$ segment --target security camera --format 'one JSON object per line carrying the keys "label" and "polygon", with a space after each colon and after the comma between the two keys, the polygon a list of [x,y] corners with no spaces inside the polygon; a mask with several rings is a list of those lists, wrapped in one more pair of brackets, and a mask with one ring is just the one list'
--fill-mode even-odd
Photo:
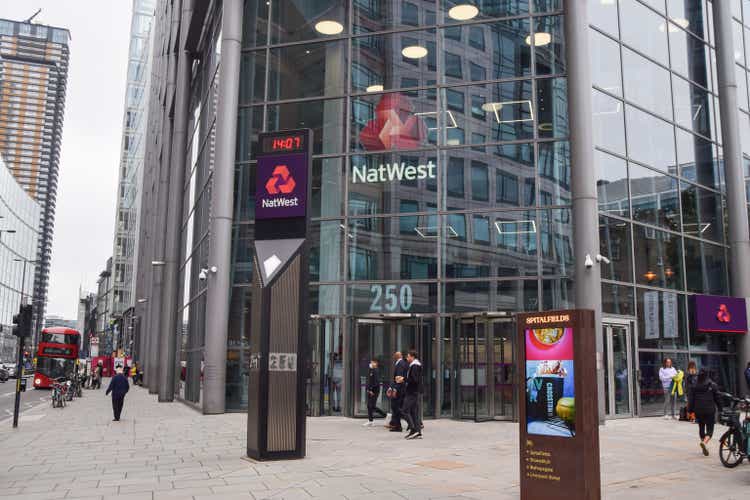
{"label": "security camera", "polygon": [[198,277],[200,281],[204,281],[206,280],[208,275],[207,272],[209,270],[205,269],[201,269],[200,273],[199,273]]}
{"label": "security camera", "polygon": [[590,255],[588,254],[586,254],[584,262],[584,266],[587,268],[592,268],[594,264],[594,263]]}
{"label": "security camera", "polygon": [[605,263],[603,264],[609,264],[612,262],[608,258],[600,254],[597,254],[596,257],[596,261],[600,263],[603,262]]}

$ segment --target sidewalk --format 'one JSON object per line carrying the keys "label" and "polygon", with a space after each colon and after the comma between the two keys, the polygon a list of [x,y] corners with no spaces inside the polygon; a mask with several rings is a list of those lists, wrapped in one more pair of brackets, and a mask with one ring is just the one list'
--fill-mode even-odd
{"label": "sidewalk", "polygon": [[[517,424],[458,422],[446,419],[425,422],[425,440],[408,441],[379,427],[362,428],[363,421],[336,417],[308,419],[307,459],[294,461],[254,463],[244,460],[246,415],[240,414],[204,416],[180,403],[159,404],[146,390],[136,387],[127,395],[122,422],[112,422],[110,399],[102,391],[89,391],[63,409],[53,409],[46,403],[23,414],[15,432],[7,420],[0,428],[0,500],[72,499],[85,498],[132,500],[181,499],[396,499],[518,499]],[[733,470],[723,468],[716,455],[718,444],[712,443],[712,456],[704,459],[698,447],[696,426],[651,418],[610,421],[601,431],[604,499],[746,499],[750,491],[750,465],[744,464]],[[717,426],[717,438],[725,428]]]}

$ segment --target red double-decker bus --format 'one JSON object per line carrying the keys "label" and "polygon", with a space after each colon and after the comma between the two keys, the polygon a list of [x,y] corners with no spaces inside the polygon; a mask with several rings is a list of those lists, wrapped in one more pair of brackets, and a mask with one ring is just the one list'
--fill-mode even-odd
{"label": "red double-decker bus", "polygon": [[60,377],[72,378],[74,373],[79,352],[80,334],[77,330],[61,327],[53,327],[42,330],[37,351],[37,360],[33,386],[37,388],[50,388],[54,380]]}

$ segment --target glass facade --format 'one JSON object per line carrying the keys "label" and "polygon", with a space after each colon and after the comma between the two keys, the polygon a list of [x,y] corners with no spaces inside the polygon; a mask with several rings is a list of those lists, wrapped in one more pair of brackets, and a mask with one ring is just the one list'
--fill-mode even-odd
{"label": "glass facade", "polygon": [[[416,348],[425,366],[424,415],[482,420],[516,418],[514,313],[575,307],[571,140],[569,131],[565,23],[561,0],[503,0],[466,2],[450,0],[245,0],[240,60],[234,172],[234,200],[225,391],[227,412],[247,410],[250,349],[257,140],[260,132],[300,128],[313,129],[310,212],[309,361],[306,367],[308,414],[362,416],[365,410],[364,376],[370,358],[379,358],[383,380],[391,377],[391,352]],[[691,327],[694,294],[730,295],[728,220],[711,1],[612,0],[588,2],[594,138],[600,249],[607,416],[649,415],[661,410],[663,397],[657,374],[665,356],[683,370],[691,359],[709,370],[724,389],[735,390],[738,341],[731,335],[694,333]],[[216,134],[221,48],[221,9],[215,6],[206,16],[192,73],[183,224],[178,395],[187,402],[202,404],[204,357],[213,332],[206,332],[208,287],[209,247]],[[750,189],[750,108],[746,77],[750,59],[737,58],[737,74],[742,76],[740,107],[748,193]],[[745,40],[745,2],[735,2],[736,46]]]}
{"label": "glass facade", "polygon": [[12,318],[18,311],[23,298],[26,303],[31,303],[37,244],[39,234],[37,227],[41,209],[38,203],[28,195],[14,177],[4,160],[0,156],[0,324],[2,328],[0,335],[0,361],[14,364],[17,358],[16,339],[12,334]]}
{"label": "glass facade", "polygon": [[693,314],[690,294],[730,295],[727,262],[728,253],[726,200],[724,182],[711,2],[651,1],[590,2],[593,94],[596,157],[599,173],[597,181],[599,201],[601,254],[610,256],[611,264],[603,268],[603,296],[617,294],[615,300],[603,300],[604,315],[636,317],[641,415],[662,411],[662,395],[657,373],[663,358],[670,357],[684,370],[689,359],[712,371],[718,383],[729,390],[734,386],[734,337],[717,334],[690,335],[689,320]]}
{"label": "glass facade", "polygon": [[[254,149],[260,131],[306,127],[314,130],[311,274],[314,358],[309,387],[314,406],[321,414],[338,412],[341,384],[354,414],[360,411],[359,366],[376,352],[386,366],[392,349],[417,348],[435,374],[443,373],[440,354],[447,350],[458,313],[514,312],[566,306],[572,303],[572,232],[564,33],[560,1],[479,2],[477,16],[462,22],[450,16],[456,2],[440,1],[267,2],[246,1],[238,121],[233,278],[227,384],[227,408],[246,408],[246,350],[248,346],[255,176]],[[451,405],[450,379],[444,395],[437,393],[437,380],[425,406],[427,415]],[[321,27],[321,21],[333,21],[335,34]]]}

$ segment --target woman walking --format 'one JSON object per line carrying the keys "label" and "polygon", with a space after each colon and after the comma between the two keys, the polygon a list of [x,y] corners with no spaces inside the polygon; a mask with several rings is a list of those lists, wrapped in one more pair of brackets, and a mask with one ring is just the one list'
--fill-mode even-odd
{"label": "woman walking", "polygon": [[677,375],[677,371],[673,366],[671,358],[665,358],[662,366],[659,371],[659,378],[662,385],[664,396],[664,418],[669,420],[670,416],[668,413],[671,408],[671,418],[675,420],[675,409],[676,391],[672,391],[673,387],[674,379]]}
{"label": "woman walking", "polygon": [[699,444],[705,457],[709,455],[707,445],[711,439],[714,431],[716,409],[721,407],[718,392],[718,388],[714,382],[709,378],[708,374],[705,370],[701,370],[696,383],[693,387],[689,394],[688,411],[695,414],[696,420],[699,425],[699,435],[701,440]]}

